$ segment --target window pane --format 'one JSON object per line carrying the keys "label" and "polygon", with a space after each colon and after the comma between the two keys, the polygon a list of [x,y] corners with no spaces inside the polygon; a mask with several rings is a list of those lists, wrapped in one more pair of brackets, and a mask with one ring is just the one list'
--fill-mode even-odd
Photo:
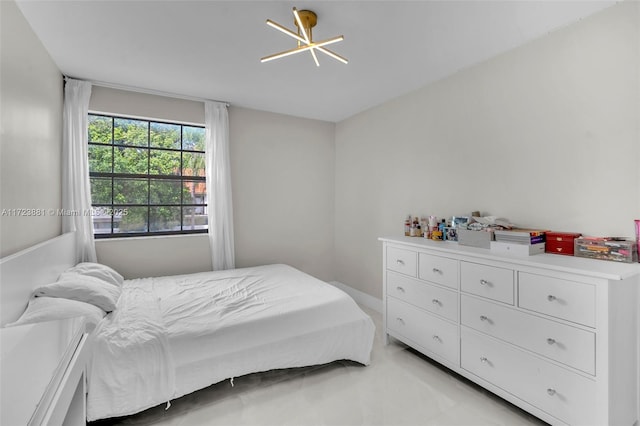
{"label": "window pane", "polygon": [[181,190],[182,186],[180,181],[164,180],[158,180],[152,179],[150,182],[150,204],[173,204],[180,205],[181,201]]}
{"label": "window pane", "polygon": [[143,232],[147,232],[148,216],[148,207],[128,207],[123,210],[123,214],[114,216],[114,233],[124,233]]}
{"label": "window pane", "polygon": [[125,204],[148,204],[148,181],[145,179],[126,179],[114,178],[114,204],[120,205]]}
{"label": "window pane", "polygon": [[127,148],[119,147],[115,149],[114,156],[114,173],[146,174],[148,170],[148,150],[139,148]]}
{"label": "window pane", "polygon": [[205,157],[203,153],[199,153],[183,152],[183,165],[182,174],[185,176],[205,176]]}
{"label": "window pane", "polygon": [[153,147],[163,148],[180,149],[180,125],[151,122],[150,125],[150,146]]}
{"label": "window pane", "polygon": [[205,128],[196,126],[185,126],[175,123],[164,123],[135,118],[104,116],[97,114],[88,114],[88,149],[92,202],[96,207],[92,218],[96,235],[102,234],[116,236],[126,233],[181,232],[183,224],[188,230],[207,231],[207,202],[205,176]]}
{"label": "window pane", "polygon": [[150,207],[150,231],[180,231],[180,221],[181,207],[161,207]]}
{"label": "window pane", "polygon": [[90,172],[112,172],[112,147],[110,146],[89,145],[88,149],[89,169]]}
{"label": "window pane", "polygon": [[183,146],[182,144],[184,150],[189,150],[204,151],[205,128],[187,126],[183,126]]}
{"label": "window pane", "polygon": [[192,230],[207,229],[208,225],[207,206],[199,206],[197,207],[183,207],[183,230]]}
{"label": "window pane", "polygon": [[185,192],[183,198],[183,204],[206,204],[206,183],[203,181],[191,181],[187,180],[184,183]]}
{"label": "window pane", "polygon": [[106,214],[110,210],[100,207],[92,206],[93,211],[95,212],[92,217],[94,229],[94,234],[107,234],[111,233],[111,225],[112,217],[110,214]]}
{"label": "window pane", "polygon": [[134,146],[148,146],[148,121],[118,118],[114,118],[114,143],[118,144]]}
{"label": "window pane", "polygon": [[171,175],[179,175],[180,171],[180,152],[175,152],[159,150],[151,150],[150,167],[150,174]]}
{"label": "window pane", "polygon": [[112,117],[107,117],[92,115],[88,115],[88,142],[111,144],[112,138]]}
{"label": "window pane", "polygon": [[91,192],[92,204],[111,204],[112,187],[110,178],[90,178]]}

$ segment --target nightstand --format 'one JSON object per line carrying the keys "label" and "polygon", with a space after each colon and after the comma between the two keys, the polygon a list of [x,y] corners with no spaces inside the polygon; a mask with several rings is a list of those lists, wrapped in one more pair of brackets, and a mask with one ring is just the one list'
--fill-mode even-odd
{"label": "nightstand", "polygon": [[0,424],[8,426],[37,425],[84,425],[86,421],[86,388],[85,367],[88,355],[87,326],[84,316],[68,319],[30,324],[0,329]]}

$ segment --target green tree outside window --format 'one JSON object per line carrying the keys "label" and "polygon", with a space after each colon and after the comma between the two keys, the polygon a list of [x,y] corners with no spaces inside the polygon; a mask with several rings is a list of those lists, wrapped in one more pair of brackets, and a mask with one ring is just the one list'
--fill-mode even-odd
{"label": "green tree outside window", "polygon": [[95,213],[94,224],[96,236],[118,236],[129,234],[206,232],[207,224],[206,210],[207,206],[205,174],[204,139],[205,133],[203,127],[118,117],[90,114],[88,127],[89,159],[92,199]]}

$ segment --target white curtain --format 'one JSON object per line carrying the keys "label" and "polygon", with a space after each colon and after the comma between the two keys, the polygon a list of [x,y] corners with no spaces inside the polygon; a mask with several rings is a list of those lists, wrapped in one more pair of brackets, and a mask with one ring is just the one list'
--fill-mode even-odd
{"label": "white curtain", "polygon": [[64,93],[63,127],[62,192],[62,208],[74,214],[64,215],[62,219],[63,232],[76,232],[76,256],[79,261],[97,262],[95,247],[93,224],[90,212],[91,206],[91,196],[89,176],[88,149],[88,110],[91,91],[91,83],[67,78]]}
{"label": "white curtain", "polygon": [[212,257],[213,270],[231,269],[235,267],[233,219],[229,150],[229,129],[227,104],[218,102],[205,101],[205,144],[207,201],[208,205],[208,232]]}

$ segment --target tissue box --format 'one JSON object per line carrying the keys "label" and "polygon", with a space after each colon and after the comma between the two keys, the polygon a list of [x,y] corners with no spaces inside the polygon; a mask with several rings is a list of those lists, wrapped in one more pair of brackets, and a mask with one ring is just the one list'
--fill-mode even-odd
{"label": "tissue box", "polygon": [[475,231],[461,228],[457,229],[458,244],[463,245],[469,246],[489,249],[491,243],[494,239],[494,231]]}

